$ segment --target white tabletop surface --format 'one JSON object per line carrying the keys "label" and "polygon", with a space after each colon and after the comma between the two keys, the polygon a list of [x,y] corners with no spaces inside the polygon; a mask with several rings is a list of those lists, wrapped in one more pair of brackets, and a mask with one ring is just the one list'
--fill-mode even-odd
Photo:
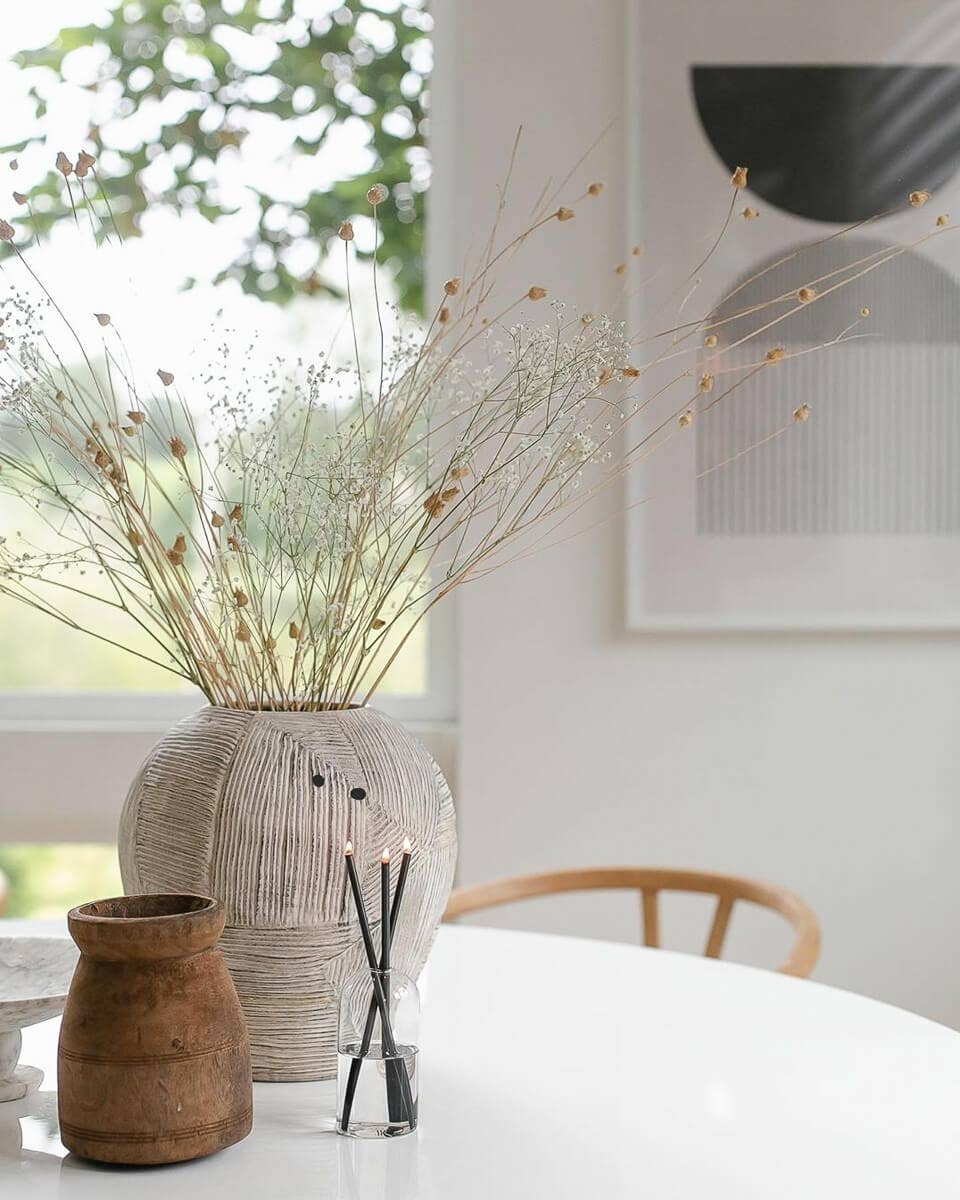
{"label": "white tabletop surface", "polygon": [[[926,1020],[852,994],[754,969],[624,945],[473,928],[443,928],[423,981],[421,1127],[417,1134],[389,1142],[355,1142],[333,1132],[333,1084],[256,1084],[254,1132],[246,1141],[211,1158],[180,1166],[142,1169],[99,1168],[66,1154],[57,1137],[55,1070],[57,1021],[25,1030],[23,1059],[49,1072],[39,1094],[21,1103],[0,1105],[0,1196],[5,1200],[134,1200],[229,1197],[233,1200],[542,1200],[676,1200],[773,1200],[865,1197],[932,1200],[960,1196],[960,1035]],[[0,931],[32,929],[28,923],[0,922]]]}

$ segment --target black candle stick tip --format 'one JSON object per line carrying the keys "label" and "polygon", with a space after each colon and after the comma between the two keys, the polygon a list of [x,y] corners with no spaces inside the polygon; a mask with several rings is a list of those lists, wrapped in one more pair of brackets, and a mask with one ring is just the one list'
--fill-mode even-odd
{"label": "black candle stick tip", "polygon": [[347,856],[353,856],[353,846],[352,841],[348,840],[345,845],[344,850],[344,854]]}
{"label": "black candle stick tip", "polygon": [[381,858],[381,862],[384,864],[389,864],[391,856],[390,857],[390,852],[388,847],[384,847]]}
{"label": "black candle stick tip", "polygon": [[404,855],[408,855],[412,853],[412,848],[411,843],[409,837],[405,837],[403,841],[402,851]]}

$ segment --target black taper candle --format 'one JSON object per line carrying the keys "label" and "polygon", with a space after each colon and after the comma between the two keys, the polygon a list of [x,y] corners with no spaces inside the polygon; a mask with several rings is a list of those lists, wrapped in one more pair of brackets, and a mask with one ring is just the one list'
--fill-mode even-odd
{"label": "black taper candle", "polygon": [[380,1012],[384,1043],[389,1053],[396,1054],[388,1011],[379,972],[377,959],[354,860],[352,842],[348,841],[344,852],[348,876],[358,916],[364,946],[372,979],[375,1001]]}
{"label": "black taper candle", "polygon": [[[383,1043],[388,1054],[396,1058],[397,1050],[389,1015],[389,1007],[383,988],[371,933],[354,860],[352,842],[348,841],[344,850],[347,873],[353,895],[365,951],[372,979],[374,1004],[380,1015]],[[411,1124],[415,1117],[408,1077],[404,1069],[400,1074],[400,1080],[404,1104]]]}
{"label": "black taper candle", "polygon": [[389,848],[385,847],[381,859],[381,947],[380,970],[385,972],[390,970],[391,925],[390,896],[390,855]]}
{"label": "black taper candle", "polygon": [[[376,997],[372,997],[370,1004],[362,1039],[359,1057],[354,1057],[350,1064],[341,1117],[341,1129],[347,1130],[361,1067],[361,1059],[368,1053],[373,1033],[378,1009]],[[406,836],[403,843],[401,864],[390,910],[390,941],[391,947],[396,928],[412,854],[410,839]],[[388,1084],[394,1081],[388,1073]],[[380,969],[384,969],[382,958]],[[404,1074],[406,1069],[400,1064]]]}
{"label": "black taper candle", "polygon": [[409,868],[412,850],[409,838],[405,836],[403,844],[401,864],[395,889],[393,901],[391,908],[391,946],[395,932],[397,919],[405,886],[407,873]]}

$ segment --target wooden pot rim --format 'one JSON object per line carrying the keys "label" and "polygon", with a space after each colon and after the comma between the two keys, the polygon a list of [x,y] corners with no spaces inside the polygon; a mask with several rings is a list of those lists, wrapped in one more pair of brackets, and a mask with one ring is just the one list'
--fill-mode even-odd
{"label": "wooden pot rim", "polygon": [[68,914],[68,925],[71,935],[83,952],[95,957],[115,959],[153,959],[190,956],[213,946],[222,932],[225,921],[224,905],[215,898],[187,893],[155,893],[142,895],[114,897],[92,901],[71,909]]}

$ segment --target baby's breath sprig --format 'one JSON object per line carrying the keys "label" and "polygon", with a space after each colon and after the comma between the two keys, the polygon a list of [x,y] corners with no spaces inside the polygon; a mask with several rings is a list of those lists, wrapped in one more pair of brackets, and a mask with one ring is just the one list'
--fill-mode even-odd
{"label": "baby's breath sprig", "polygon": [[[346,219],[336,231],[344,253],[354,364],[348,371],[323,358],[306,366],[280,363],[227,389],[222,365],[190,381],[153,362],[139,387],[119,326],[108,312],[85,313],[73,324],[33,271],[14,224],[0,217],[4,286],[0,310],[0,491],[23,502],[51,545],[35,546],[15,531],[0,533],[0,590],[52,618],[120,646],[123,630],[140,629],[151,649],[131,651],[193,682],[214,704],[235,708],[318,709],[364,702],[374,693],[419,622],[454,589],[546,545],[595,495],[675,437],[695,437],[701,421],[760,371],[784,371],[802,350],[784,345],[780,324],[919,243],[954,231],[945,215],[920,238],[804,281],[762,303],[735,309],[740,286],[709,311],[641,338],[602,313],[566,311],[547,279],[504,294],[496,288],[498,272],[536,235],[569,236],[579,205],[594,207],[605,189],[598,180],[568,199],[566,180],[537,204],[529,222],[515,234],[503,235],[507,185],[477,263],[446,279],[426,330],[387,338],[376,250],[372,285],[380,347],[373,364],[362,359],[353,276],[354,224]],[[107,217],[111,213],[91,153],[56,159],[66,188],[76,179],[92,223],[97,218],[83,181],[93,175]],[[810,404],[786,410],[775,430],[699,474],[716,470],[814,418]],[[732,196],[708,259],[728,235],[738,194],[748,189],[748,168],[738,166],[731,179]],[[77,367],[51,351],[49,322],[64,324],[81,354]],[[107,618],[99,629],[83,625],[69,608],[74,597],[99,601]],[[378,182],[366,192],[375,231],[389,190]],[[243,350],[224,337],[214,356],[223,364]],[[644,250],[635,244],[614,271],[623,276]],[[908,206],[922,208],[930,193],[916,190],[904,198]],[[745,364],[730,355],[747,341],[756,349]],[[80,329],[97,335],[94,352]],[[845,341],[847,328],[823,346]]]}

